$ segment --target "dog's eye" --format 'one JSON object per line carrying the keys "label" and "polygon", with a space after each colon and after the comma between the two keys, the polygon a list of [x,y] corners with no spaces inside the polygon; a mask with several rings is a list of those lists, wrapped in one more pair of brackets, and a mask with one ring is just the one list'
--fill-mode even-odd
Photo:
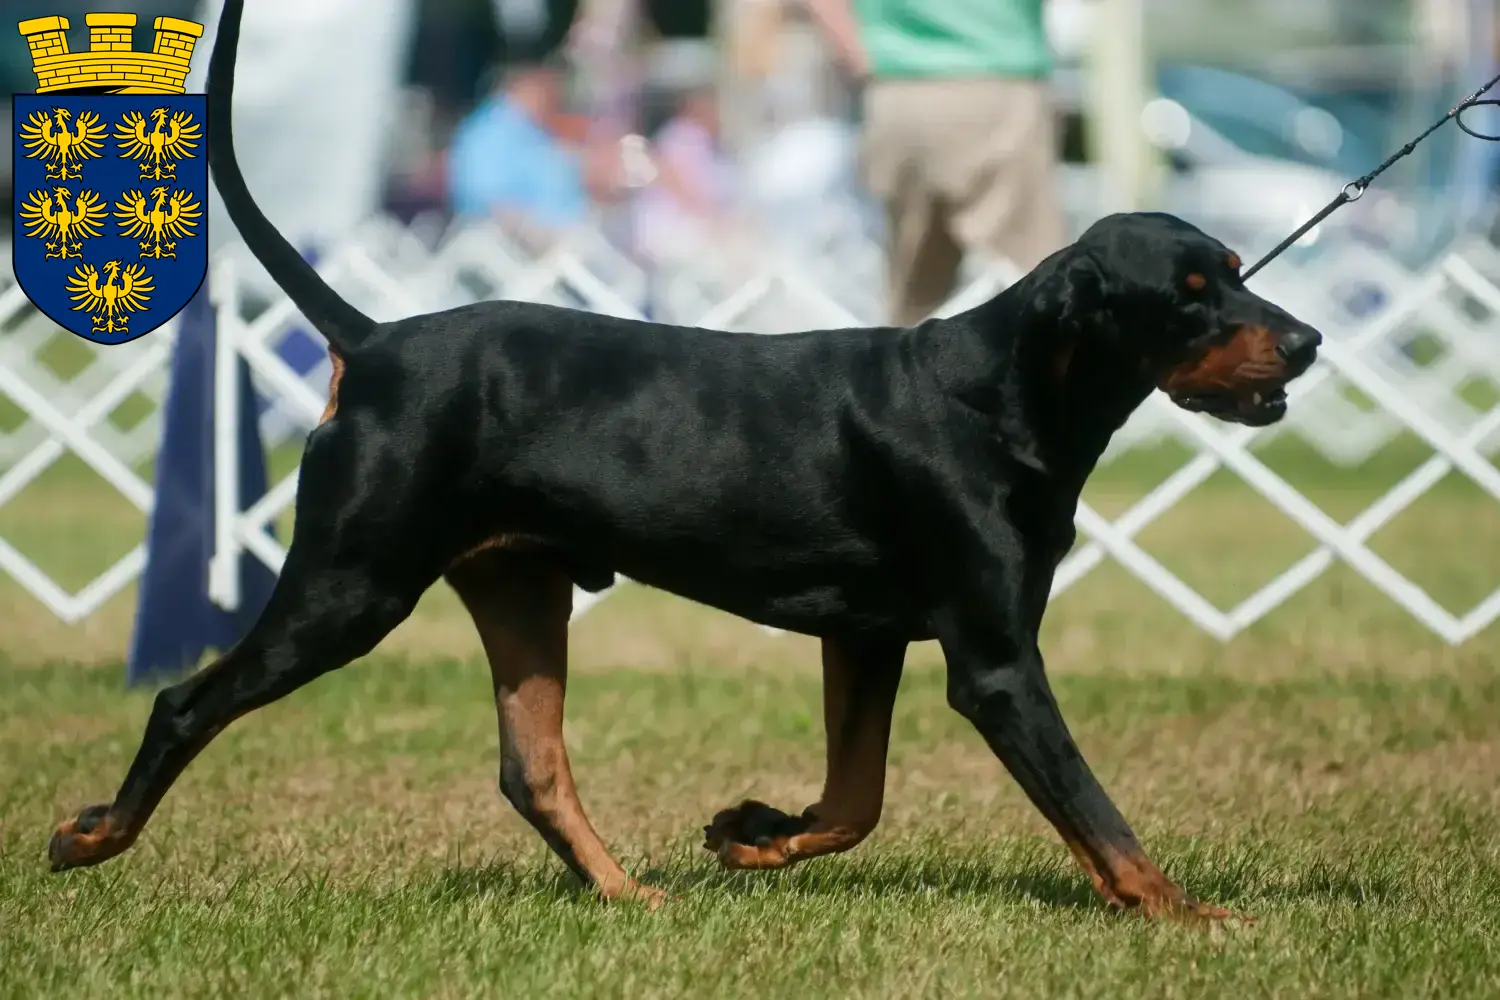
{"label": "dog's eye", "polygon": [[1242,261],[1236,253],[1229,252],[1225,260],[1226,264],[1231,271],[1239,271],[1242,265]]}
{"label": "dog's eye", "polygon": [[1203,274],[1194,272],[1187,275],[1184,281],[1185,285],[1190,289],[1196,291],[1201,291],[1206,287],[1207,281]]}

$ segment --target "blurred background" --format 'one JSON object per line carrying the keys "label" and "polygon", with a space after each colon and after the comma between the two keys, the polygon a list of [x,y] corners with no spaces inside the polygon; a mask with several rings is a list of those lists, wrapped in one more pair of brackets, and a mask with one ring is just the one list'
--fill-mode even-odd
{"label": "blurred background", "polygon": [[[769,244],[818,244],[847,229],[879,242],[884,217],[859,180],[860,90],[800,0],[256,0],[247,11],[236,127],[250,183],[276,223],[306,244],[333,239],[377,211],[434,226],[456,213],[494,210],[473,162],[453,163],[456,136],[469,129],[479,156],[577,163],[505,206],[510,224],[554,227],[587,219],[631,257],[690,256],[706,242],[756,254]],[[1055,67],[1050,77],[1065,208],[1073,230],[1114,207],[1157,207],[1183,215],[1247,250],[1270,245],[1350,179],[1367,171],[1489,73],[1496,57],[1496,4],[1481,0],[1048,0],[1042,5]],[[1490,207],[1499,180],[1494,149],[1447,129],[1382,181],[1364,210],[1338,216],[1330,230],[1375,242],[1411,266],[1429,258]],[[516,124],[495,117],[507,87],[539,64],[556,71],[538,76],[537,132],[516,139]],[[218,2],[117,0],[110,8],[139,11],[143,38],[152,17],[167,14],[214,23]],[[90,0],[9,0],[12,17],[63,14],[80,26]],[[16,92],[35,86],[24,45],[0,45],[0,81]],[[203,84],[208,54],[200,49],[194,83]],[[216,219],[215,241],[233,239],[232,228]]]}
{"label": "blurred background", "polygon": [[[1293,385],[1287,418],[1260,430],[1221,424],[1153,394],[1115,436],[1076,509],[1077,544],[1057,568],[1040,644],[1071,731],[1164,870],[1207,899],[1263,919],[1252,935],[1149,934],[1106,917],[1046,822],[949,703],[939,645],[912,645],[892,726],[881,829],[861,851],[763,881],[718,877],[699,833],[713,811],[749,796],[794,811],[820,794],[824,762],[818,640],[771,630],[627,581],[576,606],[569,633],[568,752],[593,823],[633,873],[682,897],[656,922],[584,904],[527,823],[497,800],[494,695],[471,617],[449,587],[435,587],[372,655],[231,727],[185,774],[128,860],[58,882],[41,863],[46,830],[109,792],[154,714],[149,683],[201,664],[242,635],[287,553],[301,451],[328,398],[327,348],[248,254],[213,196],[207,291],[170,323],[129,343],[100,347],[40,315],[0,259],[0,953],[8,997],[72,993],[281,996],[537,996],[1500,996],[1500,227],[1500,149],[1447,125],[1250,283],[1326,335],[1317,365]],[[1186,217],[1252,261],[1500,69],[1498,0],[246,0],[235,94],[235,146],[256,201],[345,298],[383,320],[490,298],[545,302],[627,317],[760,334],[921,319],[981,303],[1106,212],[1156,208]],[[64,15],[81,50],[90,11],[136,11],[139,50],[162,15],[204,22],[188,90],[204,89],[220,0],[0,0],[0,84],[28,92],[36,79],[15,19]],[[1471,122],[1500,135],[1500,115]]]}
{"label": "blurred background", "polygon": [[[256,613],[292,537],[297,468],[330,386],[326,347],[248,254],[213,196],[207,290],[174,321],[125,345],[97,346],[39,314],[0,259],[0,963],[12,996],[152,988],[153,995],[494,995],[602,996],[973,995],[1500,997],[1500,676],[1500,149],[1447,126],[1250,283],[1326,335],[1317,365],[1293,385],[1287,418],[1259,431],[1184,412],[1155,392],[1115,436],[1076,509],[1077,544],[1058,567],[1040,641],[1071,730],[1164,869],[1207,898],[1264,919],[1254,934],[1187,940],[1109,924],[1045,822],[948,702],[940,648],[913,644],[894,721],[882,828],[860,852],[761,883],[715,877],[698,832],[714,810],[748,796],[795,811],[824,781],[818,640],[780,633],[627,581],[574,607],[566,743],[593,822],[631,870],[685,898],[663,924],[578,905],[527,823],[496,802],[493,694],[470,616],[449,587],[435,587],[359,669],[340,671],[235,726],[183,776],[133,855],[99,876],[55,881],[41,862],[46,830],[109,791],[153,712],[150,685],[232,644]],[[234,99],[236,149],[256,201],[344,297],[381,320],[501,297],[754,334],[921,319],[983,302],[1105,212],[1154,208],[1181,215],[1252,261],[1500,69],[1497,0],[247,0]],[[64,15],[81,50],[90,11],[136,11],[139,50],[162,15],[205,22],[188,89],[204,89],[219,0],[0,0],[0,84],[28,92],[36,79],[15,19]],[[1474,115],[1472,125],[1500,135],[1500,116]]]}
{"label": "blurred background", "polygon": [[[1500,14],[1493,0],[474,0],[250,0],[244,17],[235,96],[236,147],[253,193],[268,215],[346,297],[382,320],[489,298],[525,299],[681,324],[761,333],[921,319],[983,301],[1106,212],[1159,208],[1193,221],[1252,261],[1497,71]],[[1498,634],[1500,569],[1472,554],[1500,541],[1500,318],[1500,143],[1477,142],[1448,125],[1253,280],[1257,291],[1322,329],[1332,347],[1283,422],[1252,434],[1206,425],[1154,396],[1116,437],[1080,508],[1080,545],[1059,570],[1057,628],[1102,636],[1112,615],[1134,622],[1154,656],[1160,627],[1221,641],[1261,627],[1261,642],[1326,641],[1330,656],[1363,657],[1373,634],[1417,648]],[[126,345],[102,348],[57,329],[0,271],[0,612],[18,624],[2,656],[118,661],[147,554],[141,543],[161,485],[164,415],[181,323]],[[279,568],[301,446],[324,404],[329,372],[325,349],[241,245],[215,195],[209,225],[220,338],[232,337],[251,373],[273,490],[244,514],[237,557]],[[187,88],[203,90],[221,0],[113,0],[109,9],[138,12],[135,47],[149,49],[153,18],[173,15],[205,23]],[[462,610],[443,590],[413,620],[411,650],[471,652]],[[6,0],[10,17],[67,16],[79,50],[94,0]],[[25,42],[0,35],[0,80],[16,92],[35,87]],[[614,596],[598,614],[635,634],[639,600]],[[747,642],[753,628],[709,615],[705,633]],[[1500,134],[1500,116],[1479,111],[1471,124]],[[209,512],[181,532],[213,532]],[[606,660],[623,648],[616,636],[600,643]],[[642,661],[687,655],[653,649]]]}

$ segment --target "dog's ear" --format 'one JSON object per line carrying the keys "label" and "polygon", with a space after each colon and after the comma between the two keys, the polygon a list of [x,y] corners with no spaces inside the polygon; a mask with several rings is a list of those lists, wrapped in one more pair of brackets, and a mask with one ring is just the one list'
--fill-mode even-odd
{"label": "dog's ear", "polygon": [[1058,317],[1059,331],[1071,344],[1083,339],[1113,341],[1119,336],[1111,313],[1109,279],[1105,271],[1089,253],[1080,249],[1056,262],[1054,272],[1043,285],[1043,293],[1050,301],[1050,314]]}
{"label": "dog's ear", "polygon": [[1076,354],[1081,344],[1096,344],[1116,338],[1108,308],[1107,275],[1089,253],[1075,245],[1044,261],[1033,273],[1038,280],[1033,293],[1034,307],[1038,316],[1043,317],[1048,328],[1040,341],[1049,356],[1048,367],[1051,378],[1061,385],[1067,380]]}
{"label": "dog's ear", "polygon": [[1102,307],[1107,294],[1107,280],[1104,270],[1086,250],[1080,249],[1059,263],[1058,272],[1058,293],[1074,305],[1084,309]]}

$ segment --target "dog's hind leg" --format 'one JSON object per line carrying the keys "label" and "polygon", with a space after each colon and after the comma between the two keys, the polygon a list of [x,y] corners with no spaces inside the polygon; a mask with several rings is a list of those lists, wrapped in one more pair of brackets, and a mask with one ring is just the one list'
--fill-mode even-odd
{"label": "dog's hind leg", "polygon": [[425,586],[400,586],[401,573],[383,577],[380,565],[354,560],[308,566],[295,542],[268,605],[256,624],[235,647],[194,676],[157,694],[138,752],[112,804],[88,807],[56,829],[48,849],[53,871],[103,862],[129,848],[169,788],[195,756],[218,734],[239,717],[279,699],[320,676],[366,654],[409,613]]}
{"label": "dog's hind leg", "polygon": [[563,738],[563,719],[567,669],[567,646],[573,582],[564,569],[547,556],[484,549],[451,567],[446,576],[475,621],[491,668],[498,719],[501,756],[499,785],[502,793],[576,875],[606,898],[640,898],[654,905],[664,899],[662,892],[635,882],[613,858],[585,814],[577,795]]}
{"label": "dog's hind leg", "polygon": [[[357,452],[350,437],[337,436],[328,423],[311,437],[298,491],[294,537],[268,605],[242,640],[202,671],[157,693],[137,754],[112,804],[88,807],[56,829],[48,848],[53,870],[98,864],[131,847],[173,782],[204,747],[236,719],[371,651],[411,610],[440,572],[441,522],[403,520],[411,494],[397,486],[387,469],[410,468],[373,449]],[[357,484],[387,476],[382,489],[372,490]],[[368,467],[351,468],[351,457]]]}
{"label": "dog's hind leg", "polygon": [[906,643],[900,640],[857,640],[826,638],[822,641],[827,768],[821,800],[794,817],[759,802],[749,801],[717,814],[705,829],[705,848],[716,853],[725,867],[735,869],[779,868],[813,857],[847,851],[863,841],[875,829],[882,811],[888,745],[894,703],[902,672]]}

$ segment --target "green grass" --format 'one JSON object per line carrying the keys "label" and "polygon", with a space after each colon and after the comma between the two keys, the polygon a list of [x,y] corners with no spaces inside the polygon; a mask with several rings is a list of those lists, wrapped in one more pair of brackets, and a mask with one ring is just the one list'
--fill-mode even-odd
{"label": "green grass", "polygon": [[[885,820],[857,851],[776,874],[724,874],[697,845],[714,811],[750,795],[793,810],[817,797],[824,755],[815,643],[800,636],[772,637],[729,617],[642,589],[623,589],[576,625],[566,734],[585,807],[628,869],[676,896],[657,914],[588,897],[497,794],[495,726],[487,673],[457,601],[441,588],[373,656],[235,724],[186,771],[133,851],[99,868],[49,875],[43,853],[53,823],[112,794],[136,748],[152,696],[120,688],[132,595],[127,592],[81,626],[59,627],[23,593],[0,591],[0,998],[106,991],[110,996],[827,996],[1500,997],[1500,623],[1450,649],[1352,572],[1339,567],[1228,645],[1206,637],[1110,563],[1054,603],[1042,641],[1061,705],[1085,753],[1158,862],[1193,891],[1259,921],[1206,932],[1115,915],[1097,902],[1064,848],[973,732],[945,706],[940,658],[932,643],[912,648],[895,720]],[[1141,537],[1142,546],[1225,606],[1313,548],[1305,533],[1229,477],[1217,476]],[[1457,611],[1500,583],[1500,507],[1454,476],[1371,541],[1374,549]],[[139,539],[141,515],[91,485],[90,474],[64,463],[0,514],[0,533],[76,587]],[[1354,473],[1332,468],[1291,443],[1267,449],[1266,460],[1337,518],[1347,520],[1427,456],[1408,440]],[[1088,500],[1114,516],[1182,461],[1170,446],[1100,472]]]}
{"label": "green grass", "polygon": [[816,679],[790,672],[615,671],[578,677],[570,693],[570,743],[586,806],[631,869],[678,896],[659,914],[586,897],[493,791],[496,755],[484,670],[476,663],[375,658],[238,724],[188,771],[134,851],[99,869],[47,875],[41,849],[58,808],[100,798],[132,752],[149,696],[119,694],[111,676],[81,667],[0,671],[0,695],[11,709],[0,734],[0,959],[7,996],[55,995],[61,989],[122,995],[475,996],[1203,996],[1490,997],[1500,994],[1500,796],[1500,677],[1482,670],[1420,680],[1314,677],[1253,684],[1221,678],[1061,677],[1058,696],[1087,752],[1166,870],[1204,896],[1259,918],[1256,926],[1207,933],[1114,915],[1095,902],[1082,876],[978,740],[944,705],[940,672],[920,665],[905,678],[895,729],[887,818],[873,840],[851,854],[768,875],[721,873],[696,845],[698,825],[745,793],[800,807],[817,789],[821,752]]}

